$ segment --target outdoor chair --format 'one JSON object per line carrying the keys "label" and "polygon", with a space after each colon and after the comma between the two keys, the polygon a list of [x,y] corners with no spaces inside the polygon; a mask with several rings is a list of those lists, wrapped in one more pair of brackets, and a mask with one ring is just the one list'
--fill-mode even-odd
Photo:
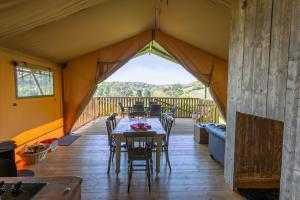
{"label": "outdoor chair", "polygon": [[112,121],[111,122],[112,126],[112,130],[115,129],[115,128],[117,124],[117,123],[116,119],[117,113],[112,113],[110,116]]}
{"label": "outdoor chair", "polygon": [[134,104],[131,109],[132,112],[144,112],[144,105],[142,104]]}
{"label": "outdoor chair", "polygon": [[121,102],[118,103],[121,113],[121,117],[124,118],[124,116],[129,114],[128,108],[127,111]]}
{"label": "outdoor chair", "polygon": [[[126,145],[128,152],[128,193],[130,190],[132,175],[133,171],[146,171],[147,173],[148,185],[149,192],[151,192],[151,180],[150,178],[153,167],[152,153],[154,145],[154,138],[156,134],[156,132],[126,132],[125,131],[124,136],[126,140]],[[141,163],[140,161],[145,161],[145,163]],[[138,164],[137,164],[133,162],[138,162]]]}
{"label": "outdoor chair", "polygon": [[136,101],[135,104],[142,105],[144,106],[144,101]]}
{"label": "outdoor chair", "polygon": [[129,117],[133,118],[138,117],[145,117],[147,116],[147,112],[144,109],[144,105],[142,104],[136,104],[132,106],[131,111],[129,114]]}
{"label": "outdoor chair", "polygon": [[163,113],[161,117],[161,123],[165,131],[167,132],[167,120],[168,114],[164,113]]}
{"label": "outdoor chair", "polygon": [[174,120],[174,125],[175,123],[175,121],[177,109],[177,105],[176,104],[172,106],[170,110],[170,112],[164,113],[171,116],[172,116]]}
{"label": "outdoor chair", "polygon": [[161,121],[161,105],[156,104],[152,104],[149,111],[149,117],[158,117]]}
{"label": "outdoor chair", "polygon": [[[107,173],[111,172],[110,171],[110,167],[112,162],[113,162],[114,156],[116,150],[116,146],[114,138],[112,135],[113,130],[116,126],[116,114],[114,113],[106,119],[106,124],[108,140],[109,150],[109,155],[108,166]],[[121,144],[121,152],[126,152],[126,146],[125,144]]]}
{"label": "outdoor chair", "polygon": [[149,114],[151,105],[156,104],[158,103],[151,101],[150,101],[147,108],[148,116]]}
{"label": "outdoor chair", "polygon": [[150,101],[148,105],[148,109],[150,110],[151,105],[156,104],[158,103]]}

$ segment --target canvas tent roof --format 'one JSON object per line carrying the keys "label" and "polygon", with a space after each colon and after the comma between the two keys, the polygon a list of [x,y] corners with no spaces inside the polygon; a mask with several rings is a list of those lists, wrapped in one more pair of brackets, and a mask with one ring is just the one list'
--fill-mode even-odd
{"label": "canvas tent roof", "polygon": [[63,70],[64,124],[65,134],[69,133],[76,120],[92,96],[97,84],[102,81],[135,55],[140,55],[150,51],[167,59],[178,62],[197,78],[210,88],[211,93],[223,114],[226,114],[227,96],[227,77],[228,69],[227,65],[229,33],[230,11],[231,0],[105,0],[18,0],[0,1],[0,46],[42,58],[66,66]]}
{"label": "canvas tent roof", "polygon": [[[150,29],[154,28],[155,12],[156,4],[162,0],[50,0],[33,0],[29,1],[23,0],[0,1],[0,46],[10,49],[26,53],[58,63],[63,63],[82,55],[100,48],[105,47],[133,36]],[[231,0],[168,0],[168,6],[164,0],[161,7],[162,12],[159,18],[159,28],[164,32],[193,45],[214,55],[226,60],[228,56],[229,24],[230,18],[230,10]]]}

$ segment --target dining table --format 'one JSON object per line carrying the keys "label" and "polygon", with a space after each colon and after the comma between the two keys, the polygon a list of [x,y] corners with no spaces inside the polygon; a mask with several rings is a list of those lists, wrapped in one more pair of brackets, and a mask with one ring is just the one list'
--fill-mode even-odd
{"label": "dining table", "polygon": [[114,130],[113,129],[112,136],[114,137],[116,146],[116,153],[115,151],[116,159],[116,174],[119,175],[120,171],[121,149],[121,142],[125,142],[125,138],[123,134],[125,132],[133,132],[137,130],[131,128],[131,125],[137,123],[146,123],[148,124],[152,127],[143,131],[155,131],[156,133],[154,139],[157,145],[156,150],[156,160],[155,158],[156,165],[155,172],[156,170],[156,175],[158,175],[160,171],[160,160],[162,149],[162,143],[167,134],[161,123],[161,121],[157,118],[122,118],[118,123]]}

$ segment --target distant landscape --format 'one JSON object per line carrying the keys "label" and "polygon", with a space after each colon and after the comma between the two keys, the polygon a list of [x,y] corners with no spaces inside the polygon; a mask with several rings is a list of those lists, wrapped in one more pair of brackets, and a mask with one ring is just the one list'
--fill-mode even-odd
{"label": "distant landscape", "polygon": [[[186,84],[178,84],[180,83],[175,84],[157,85],[140,82],[104,82],[98,85],[97,89],[94,96],[98,96],[117,97],[123,96],[128,97],[132,96],[143,97],[165,97],[188,98],[200,98],[205,99],[205,87],[201,82],[197,81]],[[211,99],[211,97],[207,88],[207,99]]]}

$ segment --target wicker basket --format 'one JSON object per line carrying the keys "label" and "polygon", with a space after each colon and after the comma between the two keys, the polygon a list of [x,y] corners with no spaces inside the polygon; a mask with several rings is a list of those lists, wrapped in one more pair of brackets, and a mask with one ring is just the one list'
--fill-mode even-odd
{"label": "wicker basket", "polygon": [[36,153],[24,153],[21,151],[17,153],[22,159],[25,165],[30,165],[35,164],[45,159],[46,156],[48,151],[49,151],[50,147],[50,145],[48,145],[48,147],[44,150],[40,152]]}
{"label": "wicker basket", "polygon": [[49,141],[49,138],[48,141],[46,140],[39,142],[46,145],[50,145],[49,151],[53,152],[57,149],[58,145],[58,140],[56,139]]}

